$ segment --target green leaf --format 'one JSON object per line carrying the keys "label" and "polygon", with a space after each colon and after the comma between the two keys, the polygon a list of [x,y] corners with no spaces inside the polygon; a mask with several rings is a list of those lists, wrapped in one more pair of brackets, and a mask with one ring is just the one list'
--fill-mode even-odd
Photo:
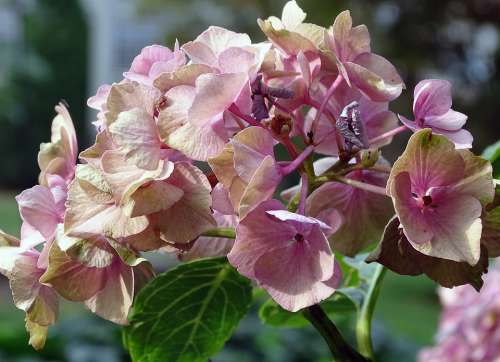
{"label": "green leaf", "polygon": [[124,341],[134,362],[205,362],[222,348],[248,310],[252,300],[252,290],[250,282],[238,274],[225,258],[204,259],[184,264],[158,276],[143,288],[136,298],[130,320],[130,325],[124,329]]}
{"label": "green leaf", "polygon": [[493,169],[493,177],[496,178],[500,178],[500,141],[497,142],[487,147],[483,152],[482,157],[488,160],[492,163]]}
{"label": "green leaf", "polygon": [[[295,328],[306,327],[309,323],[300,312],[289,312],[281,307],[271,299],[268,299],[261,307],[259,311],[259,318],[266,324],[274,327]],[[323,310],[331,317],[356,311],[356,307],[351,300],[343,294],[338,293],[334,293],[332,297],[321,303]]]}

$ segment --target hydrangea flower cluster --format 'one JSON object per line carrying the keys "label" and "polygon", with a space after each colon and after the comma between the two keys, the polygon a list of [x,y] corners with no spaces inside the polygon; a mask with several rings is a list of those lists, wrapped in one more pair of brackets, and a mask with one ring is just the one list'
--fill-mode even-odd
{"label": "hydrangea flower cluster", "polygon": [[[343,281],[337,258],[372,251],[367,261],[380,263],[401,274],[415,275],[424,273],[446,287],[470,283],[480,289],[488,258],[500,255],[497,217],[491,164],[470,152],[472,137],[463,127],[467,116],[451,109],[451,85],[444,80],[424,80],[415,87],[413,121],[389,111],[389,103],[399,97],[405,86],[394,65],[371,50],[369,33],[365,25],[353,26],[349,10],[339,14],[329,29],[305,22],[306,14],[291,0],[284,7],[281,19],[273,17],[257,22],[268,40],[254,44],[248,35],[212,26],[192,41],[169,48],[154,44],[143,49],[118,83],[102,86],[87,104],[97,111],[95,144],[79,154],[75,130],[66,106],[57,105],[50,143],[42,144],[38,157],[40,171],[39,184],[17,196],[22,225],[20,238],[1,233],[0,271],[9,278],[15,305],[26,312],[26,325],[33,347],[42,348],[49,328],[57,319],[59,297],[85,304],[94,314],[124,325],[137,292],[155,273],[141,252],[150,251],[176,253],[182,261],[225,255],[238,272],[260,286],[284,309],[295,312],[331,297]],[[405,151],[393,166],[381,156],[381,150],[395,135],[406,130],[413,132]],[[277,195],[281,184],[295,175],[300,176],[300,184]]]}
{"label": "hydrangea flower cluster", "polygon": [[470,286],[463,286],[453,289],[440,288],[439,292],[440,298],[444,308],[440,323],[437,339],[438,344],[434,347],[425,349],[420,352],[418,360],[422,361],[435,362],[447,360],[459,362],[482,362],[497,361],[500,355],[500,268],[498,264],[486,275],[484,286],[480,293],[475,292]]}

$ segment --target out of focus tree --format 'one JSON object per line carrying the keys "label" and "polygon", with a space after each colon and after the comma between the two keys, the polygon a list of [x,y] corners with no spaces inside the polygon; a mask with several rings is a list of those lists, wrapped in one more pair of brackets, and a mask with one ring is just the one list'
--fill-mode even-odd
{"label": "out of focus tree", "polygon": [[[0,140],[0,187],[24,187],[34,185],[38,171],[36,155],[40,143],[49,141],[50,135],[50,123],[55,114],[54,107],[62,98],[68,103],[72,115],[77,125],[82,124],[85,103],[87,39],[86,23],[78,0],[38,0],[33,2],[25,1],[11,1],[12,6],[15,10],[20,30],[16,42],[3,50],[11,52],[12,62],[5,73],[4,79],[0,84]],[[84,127],[79,127],[79,136]]]}

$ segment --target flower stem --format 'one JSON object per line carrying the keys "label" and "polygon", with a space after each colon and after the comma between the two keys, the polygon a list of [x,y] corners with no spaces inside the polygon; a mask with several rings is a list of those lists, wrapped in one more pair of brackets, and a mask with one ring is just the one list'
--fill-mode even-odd
{"label": "flower stem", "polygon": [[309,185],[308,177],[306,173],[302,173],[301,178],[301,182],[300,199],[299,204],[296,212],[302,215],[305,215],[306,200],[308,195]]}
{"label": "flower stem", "polygon": [[249,115],[244,114],[238,107],[237,105],[233,103],[228,109],[228,110],[236,116],[253,126],[263,127],[263,126],[258,120],[253,117]]}
{"label": "flower stem", "polygon": [[369,361],[347,343],[335,325],[328,317],[319,305],[317,304],[309,307],[303,310],[303,314],[308,320],[322,336],[327,343],[335,362],[365,362]]}
{"label": "flower stem", "polygon": [[403,125],[398,127],[384,133],[376,137],[369,140],[369,144],[371,145],[375,143],[379,142],[385,139],[396,135],[408,129],[405,125]]}
{"label": "flower stem", "polygon": [[335,181],[339,182],[361,189],[365,191],[376,193],[381,195],[388,196],[384,187],[374,185],[342,176],[334,174],[329,174],[331,175],[326,175],[320,176],[316,178],[315,182],[319,184],[330,181]]}
{"label": "flower stem", "polygon": [[307,157],[311,154],[314,149],[313,145],[309,146],[300,154],[289,164],[281,168],[281,171],[283,175],[287,175],[294,171],[299,167],[300,167]]}
{"label": "flower stem", "polygon": [[231,228],[215,228],[206,231],[201,234],[201,236],[212,237],[217,237],[234,239],[236,236],[235,229]]}
{"label": "flower stem", "polygon": [[370,359],[374,359],[373,349],[371,335],[371,326],[375,307],[381,288],[383,280],[387,270],[383,265],[379,264],[377,266],[371,281],[368,291],[357,320],[356,327],[356,336],[358,348],[362,355]]}
{"label": "flower stem", "polygon": [[343,80],[343,78],[341,74],[339,74],[328,90],[317,112],[312,124],[311,129],[314,135],[316,132],[317,125],[322,114],[329,100],[335,91],[341,83]]}

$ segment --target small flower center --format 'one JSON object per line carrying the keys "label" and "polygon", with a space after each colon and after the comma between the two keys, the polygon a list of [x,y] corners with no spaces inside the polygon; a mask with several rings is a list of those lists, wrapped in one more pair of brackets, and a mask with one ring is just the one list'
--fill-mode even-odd
{"label": "small flower center", "polygon": [[424,206],[428,206],[432,204],[432,197],[430,195],[426,195],[422,197],[423,204]]}
{"label": "small flower center", "polygon": [[303,242],[304,240],[304,236],[302,234],[298,233],[294,236],[294,240],[297,242]]}

